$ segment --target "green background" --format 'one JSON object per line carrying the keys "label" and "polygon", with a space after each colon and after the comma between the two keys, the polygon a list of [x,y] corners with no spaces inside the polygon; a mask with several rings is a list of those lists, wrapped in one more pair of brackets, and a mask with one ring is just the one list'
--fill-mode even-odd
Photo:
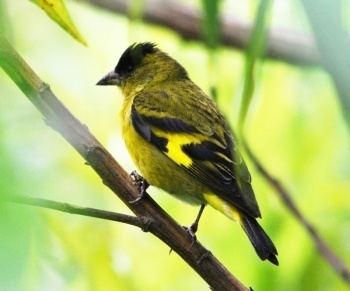
{"label": "green background", "polygon": [[[95,86],[96,82],[116,65],[117,60],[126,47],[135,41],[152,41],[185,66],[194,82],[209,93],[211,83],[217,87],[217,102],[235,129],[244,73],[244,54],[240,51],[218,45],[214,53],[199,42],[184,40],[168,29],[136,21],[131,23],[125,16],[113,14],[86,4],[68,1],[67,5],[75,22],[89,44],[87,48],[75,41],[37,7],[28,1],[13,0],[2,3],[2,21],[10,41],[24,58],[65,104],[113,154],[128,172],[134,169],[121,138],[118,113],[122,102],[121,92],[117,89]],[[247,139],[254,151],[271,172],[288,187],[301,210],[309,218],[332,248],[346,263],[350,263],[350,159],[348,131],[329,76],[319,67],[299,67],[276,61],[266,60],[259,68],[255,94],[249,109],[245,130]],[[18,205],[0,204],[0,290],[208,290],[207,284],[174,253],[169,254],[169,248],[153,236],[131,226]],[[45,124],[41,116],[4,72],[0,70],[0,194],[36,196],[84,206],[97,207],[124,213],[131,213],[117,197],[103,185],[97,176],[67,142]],[[279,267],[260,261],[239,226],[213,209],[206,209],[198,234],[199,239],[241,281],[257,290],[348,290],[348,286],[333,271],[319,254],[305,231],[288,212],[270,187],[246,158],[253,178],[253,184],[263,217],[261,223],[272,238],[279,251]],[[277,29],[294,29],[303,32],[310,32],[302,7],[296,1],[276,1],[271,13],[271,26]],[[175,199],[159,190],[151,188],[150,192],[156,201],[181,224],[190,225],[198,210]],[[245,21],[254,22],[255,1],[223,1],[221,9]],[[200,7],[197,1],[185,2]]]}

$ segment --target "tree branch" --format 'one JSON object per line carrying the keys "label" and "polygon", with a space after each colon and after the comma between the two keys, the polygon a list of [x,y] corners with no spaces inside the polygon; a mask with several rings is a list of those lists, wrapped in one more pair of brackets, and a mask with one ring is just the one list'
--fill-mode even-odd
{"label": "tree branch", "polygon": [[98,218],[127,224],[135,226],[140,228],[144,231],[148,231],[148,228],[152,221],[149,217],[141,216],[140,217],[127,215],[109,211],[93,208],[85,207],[81,207],[66,203],[59,202],[51,200],[39,198],[20,195],[13,195],[9,196],[5,195],[7,196],[1,197],[0,203],[1,201],[24,205],[28,205],[42,208],[55,210],[63,212],[85,216]]}
{"label": "tree branch", "polygon": [[285,206],[295,218],[303,227],[306,231],[314,243],[319,252],[323,257],[338,275],[348,283],[350,283],[350,271],[342,260],[337,256],[323,239],[318,232],[311,222],[301,213],[292,197],[292,195],[282,183],[271,174],[256,156],[252,151],[250,147],[245,140],[242,144],[249,157],[258,171],[265,179],[275,190],[277,195]]}
{"label": "tree branch", "polygon": [[[165,1],[161,0],[144,0],[144,9],[142,17],[144,21],[167,27],[175,31],[184,38],[203,41],[202,26],[202,17],[201,12],[193,8],[178,1],[170,0]],[[300,65],[318,65],[320,61],[318,52],[311,37],[302,33],[288,30],[279,30],[271,29],[268,36],[265,56],[269,58],[283,61],[289,63]],[[244,50],[247,46],[252,28],[250,24],[243,23],[230,15],[223,15],[221,18],[220,39],[221,43],[225,45]],[[85,2],[114,13],[124,14],[130,18],[129,7],[131,1],[121,0],[76,0],[80,2]]]}
{"label": "tree branch", "polygon": [[180,255],[214,290],[249,290],[237,279],[206,249],[197,241],[193,242],[192,237],[178,224],[148,195],[138,203],[128,203],[138,196],[138,189],[133,185],[130,177],[115,160],[112,156],[90,132],[86,126],[80,123],[57,98],[50,89],[25,62],[4,38],[0,36],[0,65],[4,70],[43,115],[48,125],[58,131],[80,154],[102,179],[103,183],[109,187],[138,217],[147,217],[152,220],[148,230],[165,243],[174,251]]}

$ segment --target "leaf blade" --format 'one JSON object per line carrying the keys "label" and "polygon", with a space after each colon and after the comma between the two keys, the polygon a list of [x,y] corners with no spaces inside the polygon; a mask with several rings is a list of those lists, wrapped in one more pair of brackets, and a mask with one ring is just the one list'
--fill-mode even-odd
{"label": "leaf blade", "polygon": [[207,46],[211,49],[215,48],[218,45],[220,37],[220,18],[219,11],[221,0],[202,0],[203,15],[202,26],[202,32]]}
{"label": "leaf blade", "polygon": [[74,38],[81,43],[86,46],[87,44],[85,40],[74,23],[65,5],[64,0],[29,0],[38,6],[54,21],[60,26]]}
{"label": "leaf blade", "polygon": [[252,30],[248,48],[245,55],[244,82],[243,86],[243,90],[239,114],[238,127],[240,132],[243,132],[244,123],[252,100],[255,87],[255,78],[256,65],[263,54],[265,49],[269,12],[272,5],[272,0],[261,0],[257,11],[255,19],[254,26]]}

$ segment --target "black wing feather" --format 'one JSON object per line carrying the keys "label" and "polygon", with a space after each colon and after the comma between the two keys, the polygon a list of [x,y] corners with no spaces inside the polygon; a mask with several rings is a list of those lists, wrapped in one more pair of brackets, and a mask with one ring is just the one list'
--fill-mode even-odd
{"label": "black wing feather", "polygon": [[145,118],[138,114],[134,106],[132,106],[131,115],[131,117],[132,123],[136,131],[145,139],[156,146],[157,148],[163,152],[167,152],[168,150],[166,146],[167,146],[167,142],[168,142],[166,138],[159,137],[152,132],[150,126],[145,122]]}
{"label": "black wing feather", "polygon": [[[199,133],[199,131],[193,126],[186,123],[179,119],[175,118],[160,118],[147,116],[143,116],[144,121],[149,124],[165,131],[172,132],[194,133]],[[135,110],[135,108],[132,109]]]}

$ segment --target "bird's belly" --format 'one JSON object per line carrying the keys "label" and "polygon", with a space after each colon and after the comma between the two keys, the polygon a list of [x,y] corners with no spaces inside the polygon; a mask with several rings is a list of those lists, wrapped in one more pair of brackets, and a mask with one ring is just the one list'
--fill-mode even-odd
{"label": "bird's belly", "polygon": [[123,126],[123,136],[130,155],[141,174],[147,181],[151,185],[160,188],[186,202],[193,204],[200,204],[205,203],[203,196],[205,190],[204,187],[182,168],[170,159],[155,147],[149,143],[136,132],[131,124]]}

